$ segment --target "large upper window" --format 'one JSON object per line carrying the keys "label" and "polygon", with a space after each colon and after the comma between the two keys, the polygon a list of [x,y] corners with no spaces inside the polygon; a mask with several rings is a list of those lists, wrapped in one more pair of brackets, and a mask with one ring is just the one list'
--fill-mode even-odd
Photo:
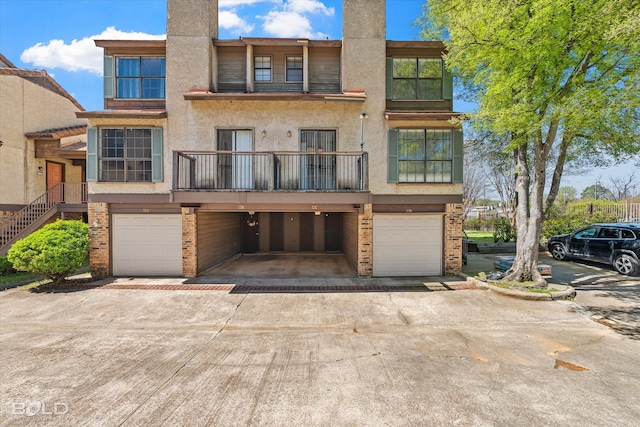
{"label": "large upper window", "polygon": [[401,100],[438,100],[443,99],[443,63],[441,58],[400,58],[394,57],[392,61],[392,92],[393,90],[392,99]]}
{"label": "large upper window", "polygon": [[116,60],[116,82],[117,98],[130,99],[160,99],[165,98],[165,82],[166,66],[164,57],[118,57]]}
{"label": "large upper window", "polygon": [[398,129],[398,182],[407,183],[433,183],[452,182],[452,130],[424,129]]}
{"label": "large upper window", "polygon": [[286,56],[286,82],[299,82],[303,81],[303,56]]}
{"label": "large upper window", "polygon": [[270,56],[254,56],[254,81],[259,82],[270,82],[271,80],[272,61]]}
{"label": "large upper window", "polygon": [[148,128],[103,128],[100,135],[99,166],[99,180],[107,182],[152,182],[152,130]]}

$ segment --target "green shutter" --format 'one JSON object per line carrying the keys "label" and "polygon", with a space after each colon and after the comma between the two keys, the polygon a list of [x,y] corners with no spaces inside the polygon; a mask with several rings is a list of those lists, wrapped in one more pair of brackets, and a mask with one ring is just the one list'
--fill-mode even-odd
{"label": "green shutter", "polygon": [[386,61],[386,99],[393,99],[393,58],[387,56]]}
{"label": "green shutter", "polygon": [[114,57],[105,55],[103,63],[104,67],[104,81],[103,79],[104,87],[104,98],[114,98]]}
{"label": "green shutter", "polygon": [[163,182],[163,129],[160,127],[153,127],[152,130],[152,151],[151,155],[152,167],[152,182]]}
{"label": "green shutter", "polygon": [[455,183],[463,183],[463,153],[464,149],[463,140],[463,133],[462,129],[452,129],[453,139],[453,143],[452,182]]}
{"label": "green shutter", "polygon": [[98,128],[94,127],[88,127],[87,130],[86,172],[86,182],[94,182],[98,181]]}
{"label": "green shutter", "polygon": [[443,61],[443,100],[453,100],[453,80],[452,73],[445,67]]}
{"label": "green shutter", "polygon": [[398,129],[394,128],[388,128],[388,160],[387,164],[388,176],[388,183],[398,183]]}

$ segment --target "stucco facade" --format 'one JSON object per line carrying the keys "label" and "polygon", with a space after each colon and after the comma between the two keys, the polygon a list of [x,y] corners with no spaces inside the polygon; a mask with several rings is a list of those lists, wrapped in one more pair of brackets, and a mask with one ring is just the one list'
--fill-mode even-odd
{"label": "stucco facade", "polygon": [[[9,66],[0,67],[0,98],[6,108],[0,108],[0,167],[0,205],[26,205],[46,191],[46,177],[44,173],[38,175],[38,167],[46,168],[46,160],[54,161],[65,165],[66,177],[69,181],[81,181],[81,167],[73,165],[71,160],[59,157],[53,158],[36,158],[36,137],[29,135],[42,131],[65,128],[76,128],[86,125],[86,120],[77,118],[75,113],[82,110],[81,106],[52,83],[52,79],[43,71],[20,70]],[[64,145],[87,141],[83,130],[76,135],[61,138],[60,143]]]}
{"label": "stucco facade", "polygon": [[[163,228],[181,227],[180,236],[168,237],[165,244],[178,248],[183,258],[176,275],[193,276],[238,252],[342,252],[353,267],[354,275],[401,275],[404,270],[392,266],[397,239],[413,239],[406,275],[456,273],[461,267],[461,218],[456,214],[462,201],[461,134],[452,121],[451,83],[440,59],[445,46],[438,42],[390,42],[386,40],[385,0],[344,0],[342,40],[260,39],[218,40],[217,0],[168,0],[167,42],[96,41],[105,50],[105,110],[77,114],[89,120],[88,163],[89,203],[100,207],[100,223],[109,217],[111,232],[95,234],[92,247],[101,254],[91,266],[95,274],[152,274],[171,260],[140,259],[137,265],[126,259],[127,245],[139,243],[143,253]],[[163,91],[131,97],[123,88],[130,83],[119,75],[119,67],[126,61],[140,64],[164,61]],[[124,147],[135,146],[134,133],[145,134],[148,157],[132,159],[105,151],[115,133]],[[436,70],[429,80],[403,76],[400,65],[414,61],[418,67],[430,66]],[[408,101],[398,88],[410,84],[417,94],[426,85],[432,87],[430,95],[416,94]],[[423,139],[418,150],[408,146],[408,135]],[[157,229],[141,230],[144,220],[157,221]],[[126,240],[124,230],[139,234],[133,243]],[[432,133],[441,139],[432,144]],[[426,170],[436,167],[438,174]]]}

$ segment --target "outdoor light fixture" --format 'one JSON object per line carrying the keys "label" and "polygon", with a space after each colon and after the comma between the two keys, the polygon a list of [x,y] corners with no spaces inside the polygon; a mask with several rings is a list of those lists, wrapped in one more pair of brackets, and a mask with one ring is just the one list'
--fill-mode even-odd
{"label": "outdoor light fixture", "polygon": [[364,120],[368,118],[368,114],[363,112],[363,113],[360,114],[361,126],[360,145],[361,151],[363,151],[364,143]]}
{"label": "outdoor light fixture", "polygon": [[43,175],[44,171],[43,167],[42,166],[38,166],[37,173],[36,171],[37,175]]}
{"label": "outdoor light fixture", "polygon": [[265,131],[267,130],[263,130],[262,133],[262,137],[266,137],[267,132]]}
{"label": "outdoor light fixture", "polygon": [[291,137],[292,136],[292,132],[290,131],[291,130],[287,131],[287,137]]}

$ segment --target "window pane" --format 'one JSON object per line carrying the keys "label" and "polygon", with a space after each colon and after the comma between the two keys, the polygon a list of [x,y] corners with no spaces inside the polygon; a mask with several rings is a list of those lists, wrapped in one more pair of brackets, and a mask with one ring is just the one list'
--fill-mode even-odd
{"label": "window pane", "polygon": [[101,157],[116,158],[122,158],[124,155],[124,133],[122,129],[102,129],[101,148]]}
{"label": "window pane", "polygon": [[165,58],[159,57],[142,57],[141,60],[141,75],[144,77],[165,77]]}
{"label": "window pane", "polygon": [[417,66],[416,58],[393,58],[393,78],[415,78],[417,74],[416,70]]}
{"label": "window pane", "polygon": [[151,161],[133,161],[129,160],[127,163],[127,181],[132,182],[140,182],[151,181]]}
{"label": "window pane", "polygon": [[101,160],[101,174],[100,181],[111,182],[120,181],[124,181],[124,160]]}
{"label": "window pane", "polygon": [[255,81],[270,81],[271,79],[271,70],[269,69],[256,69],[255,72]]}
{"label": "window pane", "polygon": [[416,99],[416,89],[415,80],[401,79],[393,79],[393,99]]}
{"label": "window pane", "polygon": [[437,183],[446,182],[451,182],[451,162],[447,161],[428,161],[427,164],[426,182],[433,182]]}
{"label": "window pane", "polygon": [[303,58],[300,56],[290,56],[286,58],[286,81],[303,81]]}
{"label": "window pane", "polygon": [[131,98],[140,98],[140,80],[137,78],[117,78],[117,97],[126,99]]}
{"label": "window pane", "polygon": [[442,78],[442,60],[438,58],[418,58],[418,78],[427,78],[438,79]]}
{"label": "window pane", "polygon": [[117,58],[116,73],[117,77],[135,77],[140,76],[140,58]]}
{"label": "window pane", "polygon": [[425,157],[425,147],[424,130],[420,129],[399,130],[399,160],[423,160]]}
{"label": "window pane", "polygon": [[424,182],[424,161],[399,161],[399,181],[408,183],[415,182]]}
{"label": "window pane", "polygon": [[146,78],[142,80],[142,98],[165,98],[165,78]]}
{"label": "window pane", "polygon": [[418,79],[418,99],[429,100],[439,100],[443,98],[442,93],[442,79]]}
{"label": "window pane", "polygon": [[271,81],[271,57],[267,56],[255,56],[254,59],[254,81]]}
{"label": "window pane", "polygon": [[452,160],[451,139],[451,131],[447,130],[427,130],[426,158],[429,160]]}

